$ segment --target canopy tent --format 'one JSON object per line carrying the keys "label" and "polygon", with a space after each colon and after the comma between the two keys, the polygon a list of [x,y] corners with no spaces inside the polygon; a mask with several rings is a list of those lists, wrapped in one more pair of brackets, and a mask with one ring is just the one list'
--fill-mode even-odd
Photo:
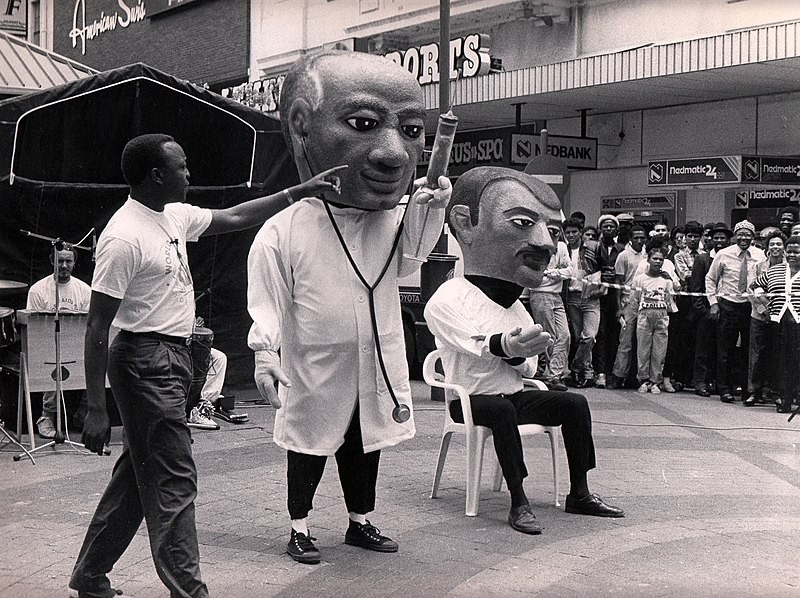
{"label": "canopy tent", "polygon": [[[4,215],[0,222],[0,279],[21,281],[30,284],[52,272],[48,259],[51,243],[19,232],[23,230],[76,243],[94,226],[98,235],[116,209],[125,201],[128,192],[118,163],[126,141],[142,133],[160,132],[172,135],[185,151],[191,175],[187,202],[204,207],[222,208],[296,184],[298,176],[283,141],[279,121],[253,109],[142,64],[136,64],[98,74],[51,89],[0,102],[0,207]],[[206,291],[197,303],[198,313],[215,333],[214,345],[229,355],[229,382],[242,383],[251,380],[252,356],[245,343],[250,321],[246,311],[246,258],[255,230],[215,237],[204,238],[190,248],[189,259],[197,293]],[[88,254],[80,255],[74,275],[90,283],[92,267]],[[19,308],[25,297],[13,299]]]}

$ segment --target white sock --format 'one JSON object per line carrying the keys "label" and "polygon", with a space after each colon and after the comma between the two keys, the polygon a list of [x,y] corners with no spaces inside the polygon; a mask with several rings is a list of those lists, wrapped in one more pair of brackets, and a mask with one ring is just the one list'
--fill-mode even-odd
{"label": "white sock", "polygon": [[291,519],[291,525],[292,529],[299,533],[301,533],[307,536],[308,534],[307,522],[307,518],[300,519]]}
{"label": "white sock", "polygon": [[362,525],[366,524],[367,520],[365,514],[360,514],[353,512],[349,512],[349,517],[351,521],[353,521]]}

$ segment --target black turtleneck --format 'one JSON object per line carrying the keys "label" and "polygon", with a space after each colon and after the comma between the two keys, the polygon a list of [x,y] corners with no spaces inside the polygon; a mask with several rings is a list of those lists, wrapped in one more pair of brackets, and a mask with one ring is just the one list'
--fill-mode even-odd
{"label": "black turtleneck", "polygon": [[507,309],[517,301],[522,294],[523,288],[515,283],[490,277],[475,275],[465,275],[465,278],[477,287],[490,299],[496,303]]}
{"label": "black turtleneck", "polygon": [[[477,287],[491,300],[506,309],[510,307],[518,300],[522,293],[523,287],[511,282],[490,277],[475,275],[466,275],[463,276],[471,283]],[[513,366],[524,363],[524,358],[516,357],[513,358],[506,355],[502,348],[502,334],[498,333],[490,336],[489,349],[491,353],[501,358]]]}

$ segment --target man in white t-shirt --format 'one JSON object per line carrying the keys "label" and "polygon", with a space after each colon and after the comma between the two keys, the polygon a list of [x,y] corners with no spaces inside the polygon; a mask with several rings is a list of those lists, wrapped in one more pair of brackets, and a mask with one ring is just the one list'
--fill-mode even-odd
{"label": "man in white t-shirt", "polygon": [[[77,257],[76,249],[66,244],[63,249],[56,251],[57,261],[57,281],[52,274],[33,284],[28,292],[26,309],[37,312],[56,313],[56,285],[57,283],[59,312],[68,313],[83,313],[88,312],[91,295],[91,289],[86,283],[72,276]],[[45,391],[42,397],[42,414],[36,423],[38,433],[42,438],[51,439],[55,437],[56,431],[54,424],[57,404],[55,391]],[[51,266],[54,261],[54,253],[50,252],[50,259]]]}
{"label": "man in white t-shirt", "polygon": [[[200,575],[194,501],[197,491],[197,475],[185,413],[185,402],[192,375],[190,346],[195,317],[193,285],[185,245],[203,235],[214,235],[257,226],[298,198],[311,196],[334,187],[329,175],[339,169],[330,169],[295,187],[224,209],[210,210],[184,204],[189,181],[186,154],[170,135],[148,134],[131,139],[122,151],[121,170],[130,187],[129,199],[112,217],[98,240],[85,345],[88,412],[82,429],[85,448],[101,455],[111,433],[105,399],[105,374],[109,380],[125,431],[127,440],[89,526],[70,581],[70,591],[80,597],[115,596],[107,575],[134,537],[144,518],[157,573],[172,596],[208,597],[208,590]],[[112,322],[120,331],[109,348],[108,333]]]}

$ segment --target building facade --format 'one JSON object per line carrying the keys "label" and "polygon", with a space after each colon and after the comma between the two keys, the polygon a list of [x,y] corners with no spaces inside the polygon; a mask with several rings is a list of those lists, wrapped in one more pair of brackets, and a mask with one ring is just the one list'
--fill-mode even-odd
{"label": "building facade", "polygon": [[[772,212],[757,209],[797,200],[800,194],[790,177],[745,181],[747,156],[792,156],[800,141],[800,76],[800,3],[783,0],[556,0],[537,1],[465,0],[451,3],[451,88],[451,97],[461,122],[450,170],[455,175],[474,165],[499,164],[522,169],[537,150],[537,132],[547,127],[549,152],[564,159],[572,172],[564,211],[581,210],[593,220],[602,212],[633,211],[642,222],[729,221],[747,214],[764,219]],[[278,97],[281,78],[295,58],[309,50],[338,46],[387,55],[419,76],[429,109],[428,129],[433,132],[438,112],[438,0],[252,0],[250,72],[257,89],[270,89],[269,97]],[[651,163],[691,159],[679,167],[716,173],[720,176],[673,177],[676,182],[655,184],[649,172]]]}
{"label": "building facade", "polygon": [[249,0],[28,0],[30,17],[28,28],[30,41],[101,71],[141,62],[182,79],[217,90],[247,81],[249,61],[250,4]]}

